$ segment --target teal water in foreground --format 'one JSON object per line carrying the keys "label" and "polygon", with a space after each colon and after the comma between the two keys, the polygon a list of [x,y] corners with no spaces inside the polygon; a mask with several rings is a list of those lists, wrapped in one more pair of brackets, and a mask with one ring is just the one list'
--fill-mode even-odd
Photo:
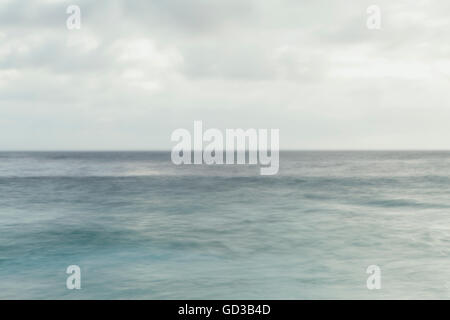
{"label": "teal water in foreground", "polygon": [[[172,165],[169,152],[41,152],[35,153],[0,153],[0,299],[353,299],[450,299],[450,152],[281,152],[280,170],[277,176],[260,176],[257,166]],[[70,264],[81,267],[81,290],[67,290],[65,270]],[[368,265],[378,265],[381,269],[381,290],[368,290],[366,285]]]}

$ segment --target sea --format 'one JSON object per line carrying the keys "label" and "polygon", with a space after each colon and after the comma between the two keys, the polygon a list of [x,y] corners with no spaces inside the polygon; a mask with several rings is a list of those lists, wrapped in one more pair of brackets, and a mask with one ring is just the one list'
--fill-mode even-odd
{"label": "sea", "polygon": [[[258,165],[173,165],[169,152],[0,152],[0,299],[450,299],[450,152],[426,151],[282,151],[280,155],[280,169],[277,175],[261,176]],[[68,287],[68,266],[78,266],[80,289]],[[374,275],[379,286],[374,288]]]}

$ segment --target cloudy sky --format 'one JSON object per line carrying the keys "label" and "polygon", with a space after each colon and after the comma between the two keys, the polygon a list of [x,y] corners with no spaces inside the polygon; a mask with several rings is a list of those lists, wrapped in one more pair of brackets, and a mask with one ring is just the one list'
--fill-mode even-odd
{"label": "cloudy sky", "polygon": [[[175,144],[170,141],[170,134],[177,128],[192,129],[194,120],[202,120],[206,128],[279,128],[281,149],[450,149],[450,0],[380,0],[376,1],[308,0],[75,0],[0,0],[0,150],[72,150],[169,149]],[[81,7],[81,30],[68,30],[66,9],[71,3]],[[368,5],[377,4],[381,9],[381,30],[369,30],[366,25]]]}

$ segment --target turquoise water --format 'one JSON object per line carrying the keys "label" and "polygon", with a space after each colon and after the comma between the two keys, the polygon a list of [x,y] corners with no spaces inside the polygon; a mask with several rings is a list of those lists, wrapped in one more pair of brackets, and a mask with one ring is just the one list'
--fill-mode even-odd
{"label": "turquoise water", "polygon": [[[105,153],[45,152],[39,153],[0,153],[0,299],[311,299],[450,298],[450,152],[281,152],[280,171],[277,176],[260,176],[257,166],[173,166],[168,152],[111,152]],[[70,265],[80,265],[82,290],[67,290],[65,269]],[[370,264],[381,267],[381,290],[368,290],[366,269]]]}

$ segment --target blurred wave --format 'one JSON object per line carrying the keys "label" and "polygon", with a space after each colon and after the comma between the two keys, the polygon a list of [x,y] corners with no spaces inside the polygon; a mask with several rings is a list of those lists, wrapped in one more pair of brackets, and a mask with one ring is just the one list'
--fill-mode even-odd
{"label": "blurred wave", "polygon": [[[281,152],[278,176],[260,176],[258,166],[240,166],[172,165],[169,152],[2,152],[0,156],[0,298],[7,299],[211,299],[244,299],[439,298],[449,299],[450,259],[450,152]],[[72,264],[80,265],[82,272],[82,291],[70,291],[65,288],[66,268]],[[382,290],[372,291],[366,289],[366,267],[373,264],[380,265],[382,272]]]}

